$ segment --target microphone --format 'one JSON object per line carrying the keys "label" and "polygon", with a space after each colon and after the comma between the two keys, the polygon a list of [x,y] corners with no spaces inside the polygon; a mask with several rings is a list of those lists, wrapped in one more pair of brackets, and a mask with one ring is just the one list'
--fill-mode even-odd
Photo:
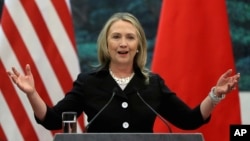
{"label": "microphone", "polygon": [[113,90],[113,91],[112,95],[108,101],[102,108],[92,119],[86,126],[84,132],[83,130],[84,133],[87,132],[89,127],[93,122],[106,108],[111,102],[113,99],[117,91],[117,87],[116,86]]}
{"label": "microphone", "polygon": [[136,90],[136,92],[138,96],[147,107],[154,113],[156,114],[154,115],[156,115],[164,122],[168,129],[170,133],[172,133],[172,129],[171,128],[165,119],[155,110],[141,97],[140,93]]}

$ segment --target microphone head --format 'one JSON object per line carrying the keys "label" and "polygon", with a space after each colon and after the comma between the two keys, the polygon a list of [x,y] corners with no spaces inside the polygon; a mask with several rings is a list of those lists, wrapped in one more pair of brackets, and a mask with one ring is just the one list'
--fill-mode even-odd
{"label": "microphone head", "polygon": [[133,87],[133,90],[137,92],[138,92],[138,89],[135,87]]}
{"label": "microphone head", "polygon": [[114,86],[113,91],[115,94],[118,90],[118,88],[116,87],[115,88]]}

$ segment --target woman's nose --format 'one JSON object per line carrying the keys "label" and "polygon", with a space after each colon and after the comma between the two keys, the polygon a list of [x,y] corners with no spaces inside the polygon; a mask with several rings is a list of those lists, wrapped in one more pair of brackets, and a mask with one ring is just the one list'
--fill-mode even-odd
{"label": "woman's nose", "polygon": [[128,43],[127,45],[127,42],[125,38],[122,38],[120,43],[120,47],[127,47]]}

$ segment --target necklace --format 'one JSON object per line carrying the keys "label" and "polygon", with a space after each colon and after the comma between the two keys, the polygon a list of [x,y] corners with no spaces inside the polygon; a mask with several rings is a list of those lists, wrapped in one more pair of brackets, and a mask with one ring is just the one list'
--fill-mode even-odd
{"label": "necklace", "polygon": [[134,75],[134,71],[130,76],[124,78],[120,78],[116,77],[112,71],[111,70],[110,68],[109,70],[111,75],[114,79],[119,85],[127,85]]}

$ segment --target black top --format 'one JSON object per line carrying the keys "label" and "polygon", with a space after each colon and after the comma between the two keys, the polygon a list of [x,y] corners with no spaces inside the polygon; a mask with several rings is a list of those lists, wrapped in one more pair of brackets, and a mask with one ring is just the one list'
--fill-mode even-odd
{"label": "black top", "polygon": [[162,116],[167,120],[176,126],[182,129],[195,129],[208,122],[210,117],[206,120],[203,120],[200,110],[200,105],[192,109],[177,97],[175,93],[171,92],[169,88],[165,85],[163,80],[159,75],[151,73],[150,76],[149,83],[145,85],[145,78],[138,69],[135,69],[135,74],[125,89],[122,91],[110,74],[108,68],[106,68],[99,71],[95,71],[90,73],[80,73],[75,81],[74,81],[72,90],[66,94],[64,98],[60,101],[52,108],[47,106],[47,112],[44,121],[40,121],[36,118],[37,122],[41,124],[46,128],[50,130],[62,128],[62,121],[61,114],[65,111],[76,111],[80,115],[84,112],[88,117],[88,121],[90,121],[110,99],[116,87],[115,95],[111,102],[91,124],[89,127],[88,132],[152,132],[154,123],[156,117],[155,113],[146,106],[136,93],[140,94],[142,98]]}

